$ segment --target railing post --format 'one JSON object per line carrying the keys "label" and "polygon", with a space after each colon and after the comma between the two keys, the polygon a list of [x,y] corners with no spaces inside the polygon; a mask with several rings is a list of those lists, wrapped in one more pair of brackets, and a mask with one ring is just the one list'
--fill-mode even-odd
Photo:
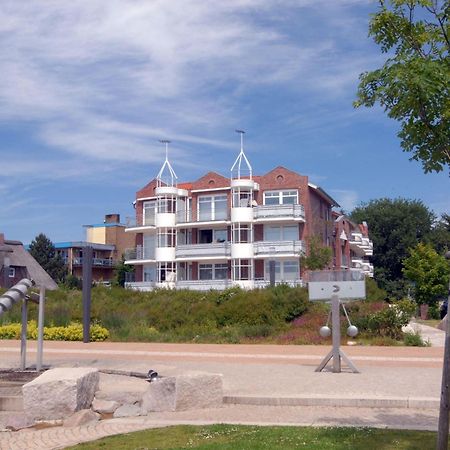
{"label": "railing post", "polygon": [[26,355],[27,333],[27,329],[28,315],[27,306],[28,306],[26,297],[22,301],[22,317],[21,340],[21,345],[20,349],[21,361],[21,365],[20,363],[21,370],[25,370],[26,366]]}

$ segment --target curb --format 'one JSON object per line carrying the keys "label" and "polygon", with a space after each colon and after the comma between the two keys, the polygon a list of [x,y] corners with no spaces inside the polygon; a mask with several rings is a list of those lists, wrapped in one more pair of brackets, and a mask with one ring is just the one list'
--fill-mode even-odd
{"label": "curb", "polygon": [[317,406],[340,407],[373,408],[387,408],[410,409],[434,409],[439,408],[440,400],[435,398],[388,398],[390,397],[382,398],[369,397],[361,398],[339,397],[275,397],[253,396],[224,396],[223,403],[226,404],[268,406]]}

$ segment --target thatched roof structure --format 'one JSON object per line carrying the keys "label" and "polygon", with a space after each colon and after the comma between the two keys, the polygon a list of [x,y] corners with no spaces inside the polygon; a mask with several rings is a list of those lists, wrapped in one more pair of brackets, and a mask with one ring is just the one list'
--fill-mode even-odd
{"label": "thatched roof structure", "polygon": [[25,267],[27,270],[30,278],[33,279],[37,287],[43,286],[49,290],[54,290],[59,287],[56,283],[25,248],[21,241],[5,240],[1,248],[7,247],[3,251],[7,250],[7,255],[9,259],[9,263],[11,267]]}

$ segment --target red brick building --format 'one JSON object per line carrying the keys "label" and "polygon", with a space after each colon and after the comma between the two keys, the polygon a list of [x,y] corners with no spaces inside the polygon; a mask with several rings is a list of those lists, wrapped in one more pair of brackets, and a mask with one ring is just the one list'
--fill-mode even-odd
{"label": "red brick building", "polygon": [[303,273],[300,263],[300,256],[308,253],[307,243],[310,236],[318,236],[324,245],[334,248],[334,265],[338,267],[350,253],[350,247],[340,246],[335,248],[340,242],[336,237],[338,228],[343,226],[351,237],[347,220],[337,219],[331,209],[339,204],[322,189],[309,182],[308,177],[280,166],[263,175],[255,176],[242,148],[228,178],[214,172],[209,172],[197,180],[189,183],[179,183],[167,157],[158,176],[137,192],[135,201],[136,217],[127,223],[127,232],[136,235],[136,247],[126,252],[126,262],[135,266],[135,282],[127,283],[129,287],[148,290],[157,287],[171,287],[196,289],[225,288],[236,285],[246,288],[262,287],[269,283],[271,260],[275,263],[275,282],[284,282],[292,285],[303,284]]}

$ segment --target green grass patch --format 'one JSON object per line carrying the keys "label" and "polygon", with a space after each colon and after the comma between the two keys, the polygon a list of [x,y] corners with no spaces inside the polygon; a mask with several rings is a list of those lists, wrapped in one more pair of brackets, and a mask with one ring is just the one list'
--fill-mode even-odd
{"label": "green grass patch", "polygon": [[76,446],[70,449],[85,450],[112,449],[117,450],[195,449],[208,450],[218,449],[225,450],[283,450],[296,449],[327,450],[384,450],[390,450],[394,449],[403,450],[425,450],[435,448],[436,438],[436,433],[432,432],[376,429],[372,428],[348,428],[326,427],[322,428],[302,427],[268,427],[225,425],[214,425],[210,426],[178,426],[148,430],[109,437],[96,441]]}

